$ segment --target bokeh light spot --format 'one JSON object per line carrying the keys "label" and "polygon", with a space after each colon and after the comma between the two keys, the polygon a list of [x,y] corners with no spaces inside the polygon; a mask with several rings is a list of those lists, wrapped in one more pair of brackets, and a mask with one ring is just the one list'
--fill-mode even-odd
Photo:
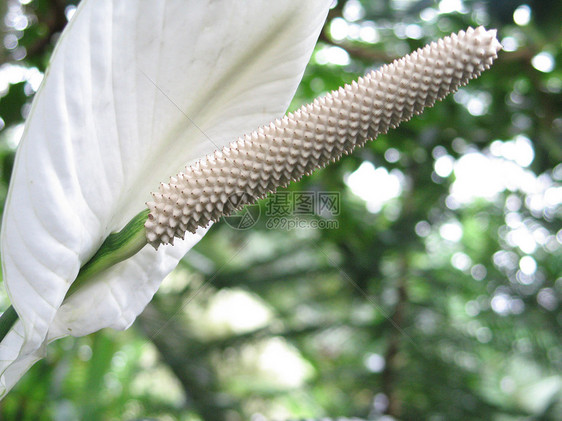
{"label": "bokeh light spot", "polygon": [[382,167],[377,168],[370,162],[364,161],[357,170],[350,174],[344,177],[344,181],[352,191],[355,194],[366,202],[368,210],[373,213],[379,212],[385,203],[399,196],[402,192],[402,182],[403,176],[401,172],[393,169],[390,173],[386,168]]}
{"label": "bokeh light spot", "polygon": [[541,52],[532,58],[531,63],[534,68],[544,73],[548,73],[554,70],[555,65],[555,61],[551,53],[545,52]]}
{"label": "bokeh light spot", "polygon": [[520,259],[519,266],[522,272],[527,275],[530,275],[534,274],[537,268],[537,264],[534,258],[530,256],[526,255],[528,256],[524,256]]}
{"label": "bokeh light spot", "polygon": [[518,7],[517,7],[513,14],[513,19],[516,24],[520,26],[524,26],[528,24],[530,22],[531,18],[531,10],[529,6],[525,4]]}
{"label": "bokeh light spot", "polygon": [[454,158],[449,155],[445,155],[440,157],[435,161],[434,168],[435,171],[440,177],[445,178],[449,176],[453,172],[454,164]]}
{"label": "bokeh light spot", "polygon": [[457,221],[452,221],[442,225],[439,231],[441,237],[446,240],[453,242],[457,242],[461,240],[463,233],[461,224]]}

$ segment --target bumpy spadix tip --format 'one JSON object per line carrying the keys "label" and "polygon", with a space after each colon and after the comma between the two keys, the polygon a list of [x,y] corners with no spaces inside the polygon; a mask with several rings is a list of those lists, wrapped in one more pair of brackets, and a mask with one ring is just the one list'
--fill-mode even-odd
{"label": "bumpy spadix tip", "polygon": [[193,232],[257,199],[332,162],[400,124],[464,85],[490,67],[501,48],[494,30],[487,31],[482,27],[459,32],[432,43],[319,99],[276,121],[236,140],[226,147],[188,167],[153,194],[154,201],[147,203],[150,213],[145,225],[147,239],[156,249],[161,244],[173,243],[174,237],[184,238],[186,231]]}

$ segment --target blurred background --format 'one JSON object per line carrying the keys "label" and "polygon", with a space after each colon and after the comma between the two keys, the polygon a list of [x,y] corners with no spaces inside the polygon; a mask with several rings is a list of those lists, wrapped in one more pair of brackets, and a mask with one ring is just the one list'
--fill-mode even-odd
{"label": "blurred background", "polygon": [[[492,69],[441,103],[355,153],[232,218],[217,224],[166,280],[152,302],[129,330],[122,332],[107,330],[82,338],[66,338],[51,345],[47,357],[36,364],[0,404],[1,420],[129,420],[147,418],[163,420],[252,420],[356,417],[374,420],[561,420],[562,412],[562,2],[510,0],[338,0],[334,5],[291,109],[448,33],[480,25],[496,29],[504,48]],[[0,71],[0,205],[5,197],[16,147],[35,91],[40,83],[57,37],[75,11],[76,0],[2,0]],[[9,303],[2,291],[0,305],[3,310]]]}

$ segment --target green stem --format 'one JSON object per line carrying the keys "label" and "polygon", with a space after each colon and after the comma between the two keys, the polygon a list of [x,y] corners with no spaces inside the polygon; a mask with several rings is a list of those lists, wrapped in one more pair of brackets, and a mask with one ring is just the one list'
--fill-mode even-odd
{"label": "green stem", "polygon": [[[82,266],[75,280],[72,284],[67,293],[65,299],[78,290],[84,283],[95,275],[108,268],[134,255],[144,247],[147,243],[144,226],[148,216],[149,210],[145,209],[138,214],[120,231],[109,235],[91,259]],[[11,305],[0,317],[0,342],[2,341],[19,317],[14,309]]]}
{"label": "green stem", "polygon": [[0,317],[0,342],[5,337],[12,327],[17,320],[18,316],[14,308],[11,305]]}
{"label": "green stem", "polygon": [[148,216],[149,210],[145,209],[134,217],[121,231],[109,235],[93,257],[81,267],[80,271],[76,279],[72,284],[65,298],[67,298],[75,292],[86,281],[96,274],[134,255],[144,247],[147,243],[144,226]]}

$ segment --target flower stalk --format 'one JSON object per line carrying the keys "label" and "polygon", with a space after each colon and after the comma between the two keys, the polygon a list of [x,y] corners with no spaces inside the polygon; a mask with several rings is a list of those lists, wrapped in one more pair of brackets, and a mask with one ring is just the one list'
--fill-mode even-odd
{"label": "flower stalk", "polygon": [[[70,287],[66,295],[66,299],[74,293],[88,280],[98,273],[114,265],[131,257],[140,251],[147,243],[144,225],[148,216],[148,209],[145,209],[135,216],[123,229],[118,232],[110,234],[102,244],[98,250],[81,268],[76,278]],[[17,320],[18,316],[12,305],[0,316],[0,341],[4,338]]]}
{"label": "flower stalk", "polygon": [[82,266],[76,279],[68,290],[67,297],[71,295],[86,281],[98,273],[138,253],[147,243],[144,225],[148,216],[148,208],[138,214],[120,231],[109,235],[91,259]]}

